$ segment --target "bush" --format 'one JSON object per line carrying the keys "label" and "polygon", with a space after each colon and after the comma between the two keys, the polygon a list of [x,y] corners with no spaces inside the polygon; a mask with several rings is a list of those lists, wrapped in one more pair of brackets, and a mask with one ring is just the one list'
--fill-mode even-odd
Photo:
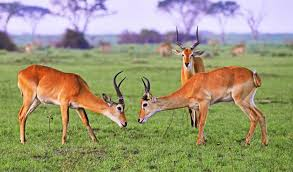
{"label": "bush", "polygon": [[5,32],[0,31],[0,49],[4,49],[8,51],[16,51],[17,49],[17,47],[10,38],[8,34]]}
{"label": "bush", "polygon": [[61,42],[58,43],[58,47],[69,48],[84,49],[88,49],[92,48],[88,42],[85,38],[83,33],[79,32],[69,29],[67,29],[66,32],[63,37],[61,41]]}

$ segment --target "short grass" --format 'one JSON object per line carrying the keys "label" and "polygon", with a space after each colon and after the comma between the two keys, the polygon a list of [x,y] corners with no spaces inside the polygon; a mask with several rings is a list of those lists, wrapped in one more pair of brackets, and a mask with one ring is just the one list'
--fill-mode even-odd
{"label": "short grass", "polygon": [[[229,47],[222,48],[220,55],[212,59],[205,59],[205,64],[209,70],[220,66],[237,65],[256,69],[262,78],[264,84],[258,90],[256,97],[256,103],[266,116],[268,126],[269,146],[263,147],[260,143],[260,130],[258,126],[250,147],[240,143],[249,129],[249,121],[239,108],[232,103],[217,104],[210,108],[205,131],[208,141],[205,146],[196,146],[195,142],[197,130],[190,127],[189,117],[186,108],[158,113],[143,125],[137,124],[140,97],[143,93],[143,87],[139,77],[146,76],[152,81],[152,93],[156,96],[165,95],[177,89],[180,85],[180,71],[181,61],[180,57],[162,58],[153,53],[155,47],[149,46],[117,46],[112,53],[102,54],[96,49],[88,51],[64,50],[57,50],[53,49],[38,51],[33,54],[10,53],[0,50],[0,106],[1,110],[0,121],[0,171],[293,171],[293,62],[292,50],[279,46],[251,46],[249,53],[241,57],[230,57],[229,52]],[[51,105],[41,106],[33,113],[28,118],[26,130],[27,144],[21,145],[19,141],[18,111],[22,101],[17,85],[17,72],[33,63],[42,64],[57,68],[64,71],[78,73],[87,81],[94,93],[100,95],[104,92],[115,96],[112,84],[112,78],[115,73],[123,69],[127,79],[122,87],[126,100],[126,112],[129,126],[125,129],[121,129],[114,123],[107,118],[88,111],[90,122],[99,141],[97,144],[92,143],[78,116],[73,110],[70,114],[70,121],[67,144],[61,146],[61,118],[59,107]]]}

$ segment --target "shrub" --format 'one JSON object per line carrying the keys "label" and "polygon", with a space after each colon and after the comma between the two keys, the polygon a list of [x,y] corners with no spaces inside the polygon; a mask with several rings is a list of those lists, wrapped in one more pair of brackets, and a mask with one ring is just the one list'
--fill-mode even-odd
{"label": "shrub", "polygon": [[69,48],[84,49],[88,49],[92,48],[88,42],[85,38],[83,33],[79,32],[69,29],[67,29],[61,41],[61,42],[58,43],[58,47]]}
{"label": "shrub", "polygon": [[0,31],[0,49],[4,49],[8,51],[16,51],[17,49],[17,47],[10,38],[8,34],[5,32]]}

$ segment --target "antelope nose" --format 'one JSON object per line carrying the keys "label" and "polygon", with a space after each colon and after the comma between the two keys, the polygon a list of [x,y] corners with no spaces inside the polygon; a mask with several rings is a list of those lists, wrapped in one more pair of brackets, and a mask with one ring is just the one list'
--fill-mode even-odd
{"label": "antelope nose", "polygon": [[139,119],[138,118],[138,122],[141,123],[142,123],[143,120]]}
{"label": "antelope nose", "polygon": [[185,66],[188,67],[189,63],[185,63]]}
{"label": "antelope nose", "polygon": [[127,125],[127,122],[125,122],[123,126],[124,127],[128,126]]}

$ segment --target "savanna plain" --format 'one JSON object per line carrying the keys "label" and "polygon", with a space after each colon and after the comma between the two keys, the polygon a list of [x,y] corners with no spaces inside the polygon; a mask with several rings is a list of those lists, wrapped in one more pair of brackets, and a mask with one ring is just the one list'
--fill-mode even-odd
{"label": "savanna plain", "polygon": [[[243,66],[258,72],[262,79],[263,85],[258,89],[255,99],[256,105],[264,112],[267,121],[269,146],[261,146],[260,130],[258,125],[250,146],[245,146],[242,141],[249,129],[249,121],[246,115],[233,103],[221,103],[210,107],[205,132],[207,139],[206,145],[196,146],[197,129],[191,128],[187,109],[161,112],[155,115],[146,123],[142,125],[137,122],[140,105],[140,99],[143,94],[143,87],[140,77],[145,76],[151,80],[151,89],[154,96],[161,96],[169,94],[180,87],[180,78],[181,58],[174,55],[169,58],[162,58],[154,52],[155,46],[147,46],[130,45],[114,47],[112,52],[104,54],[97,49],[84,51],[60,49],[50,49],[38,50],[31,54],[0,51],[0,171],[293,171],[293,49],[280,45],[250,45],[246,54],[239,57],[232,57],[229,52],[230,46],[222,46],[218,56],[203,60],[208,71],[219,67],[232,65]],[[18,112],[23,100],[17,87],[17,72],[31,64],[43,64],[67,72],[76,73],[82,76],[96,95],[108,92],[115,101],[116,97],[112,82],[112,76],[122,69],[127,77],[121,88],[125,97],[126,113],[128,124],[127,128],[120,128],[113,122],[104,116],[87,111],[90,122],[98,139],[98,143],[93,143],[90,139],[85,128],[75,111],[71,110],[66,145],[61,144],[62,127],[59,107],[52,105],[42,105],[38,108],[27,118],[26,135],[27,141],[25,145],[20,144],[19,137]],[[202,50],[209,48],[201,45]]]}

